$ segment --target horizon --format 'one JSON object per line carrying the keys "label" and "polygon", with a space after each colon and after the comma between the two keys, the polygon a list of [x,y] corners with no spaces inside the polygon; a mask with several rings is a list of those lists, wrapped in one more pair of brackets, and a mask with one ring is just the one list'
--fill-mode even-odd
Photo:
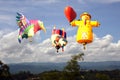
{"label": "horizon", "polygon": [[[66,63],[66,65],[68,61],[66,62],[26,62],[14,63],[8,63],[8,65],[11,64],[27,64],[25,63],[30,64],[35,63],[36,64],[41,63],[45,64],[44,63],[46,64],[47,63],[51,63],[55,64],[53,63],[57,64],[62,63]],[[120,62],[120,61],[93,61],[95,62],[91,61],[78,61],[78,63],[98,63],[111,62]],[[4,62],[3,61],[3,63],[4,63]]]}

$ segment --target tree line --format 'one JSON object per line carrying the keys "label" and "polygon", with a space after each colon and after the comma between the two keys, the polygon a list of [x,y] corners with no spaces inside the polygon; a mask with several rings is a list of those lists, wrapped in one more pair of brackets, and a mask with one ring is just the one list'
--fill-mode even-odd
{"label": "tree line", "polygon": [[45,71],[41,73],[37,74],[34,74],[28,71],[21,71],[18,73],[14,74],[10,74],[9,69],[9,67],[5,64],[3,64],[0,60],[0,80],[120,80],[120,70],[115,69],[117,70],[106,71],[108,70],[104,71],[90,70],[81,70],[80,65],[79,66],[78,61],[85,60],[83,59],[84,53],[80,53],[72,56],[71,55],[71,59],[67,62],[67,64],[62,71],[54,70],[49,71]]}

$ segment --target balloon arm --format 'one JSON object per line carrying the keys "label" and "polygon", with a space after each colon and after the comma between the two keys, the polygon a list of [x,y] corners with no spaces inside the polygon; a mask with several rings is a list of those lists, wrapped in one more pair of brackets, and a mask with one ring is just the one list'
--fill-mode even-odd
{"label": "balloon arm", "polygon": [[74,21],[70,22],[70,25],[73,27],[78,27],[80,22],[80,20],[72,20]]}
{"label": "balloon arm", "polygon": [[76,26],[75,21],[73,21],[71,22],[70,23],[71,26]]}
{"label": "balloon arm", "polygon": [[98,26],[100,26],[100,23],[98,21]]}
{"label": "balloon arm", "polygon": [[21,38],[22,38],[20,34],[18,37],[18,42],[21,43]]}
{"label": "balloon arm", "polygon": [[97,21],[96,25],[97,27],[101,25],[100,24],[97,20],[96,23]]}
{"label": "balloon arm", "polygon": [[100,23],[97,21],[91,21],[91,23],[92,27],[96,27],[100,26]]}

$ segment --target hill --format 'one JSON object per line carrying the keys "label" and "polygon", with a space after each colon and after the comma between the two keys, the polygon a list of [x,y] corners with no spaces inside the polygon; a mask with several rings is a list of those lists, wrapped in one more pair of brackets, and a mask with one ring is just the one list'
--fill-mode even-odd
{"label": "hill", "polygon": [[[11,74],[12,73],[16,73],[20,71],[29,71],[33,73],[38,73],[46,71],[55,70],[61,70],[59,71],[63,70],[63,69],[66,64],[67,63],[37,63],[34,62],[30,63],[21,63],[13,64],[9,64]],[[82,70],[109,70],[120,69],[120,61],[107,61],[103,62],[81,62],[79,63],[81,67]]]}

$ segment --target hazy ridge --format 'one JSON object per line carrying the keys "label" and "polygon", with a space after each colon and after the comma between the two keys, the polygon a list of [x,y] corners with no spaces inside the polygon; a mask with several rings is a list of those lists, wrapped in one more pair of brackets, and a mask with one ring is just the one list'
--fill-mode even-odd
{"label": "hazy ridge", "polygon": [[[52,62],[44,63],[39,63],[34,62],[30,63],[21,63],[9,64],[11,74],[12,73],[16,73],[20,71],[29,71],[33,73],[39,73],[44,71],[57,70],[63,70],[63,69],[66,64],[67,63],[62,62],[64,63],[50,63]],[[105,61],[103,62],[81,62],[79,63],[82,70],[109,70],[120,69],[120,61]]]}

